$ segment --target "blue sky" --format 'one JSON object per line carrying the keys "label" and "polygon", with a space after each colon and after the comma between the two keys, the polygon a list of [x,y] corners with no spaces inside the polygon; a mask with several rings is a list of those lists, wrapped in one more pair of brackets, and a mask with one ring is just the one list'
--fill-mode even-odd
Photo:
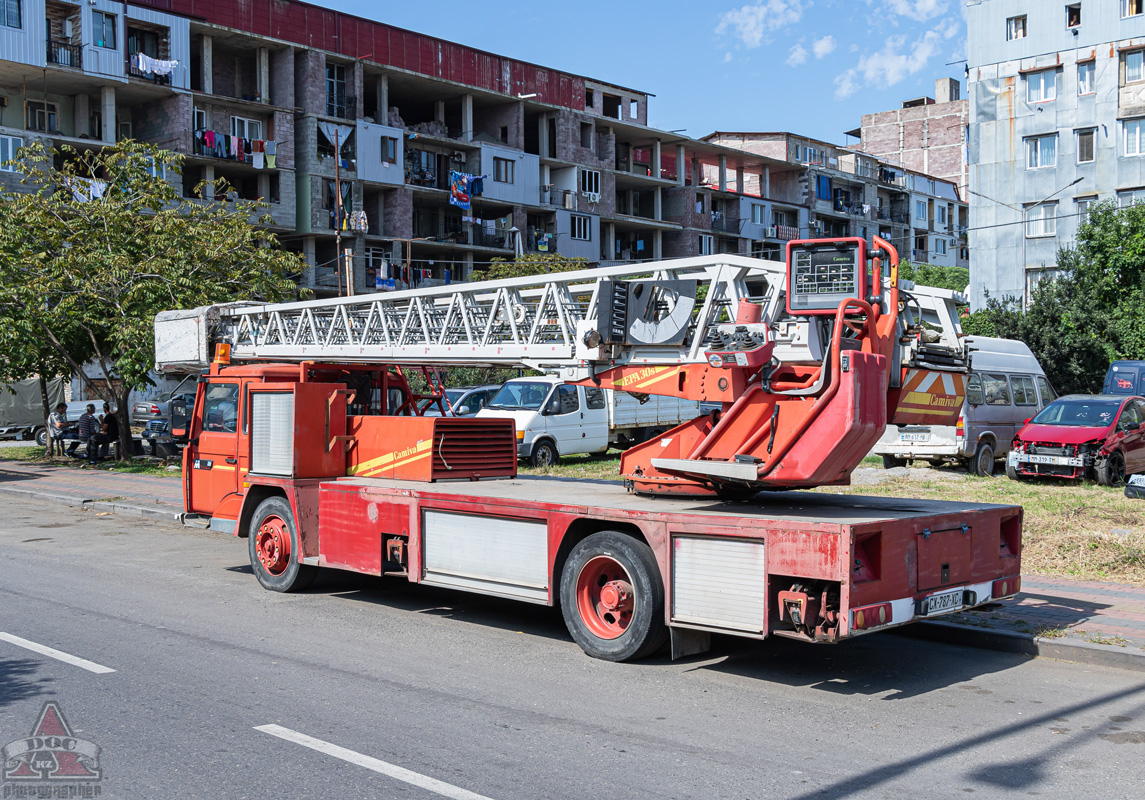
{"label": "blue sky", "polygon": [[905,99],[932,94],[936,77],[964,77],[964,63],[946,65],[965,57],[964,0],[658,0],[579,0],[568,3],[488,4],[442,0],[432,3],[385,4],[360,0],[327,0],[326,6],[493,52],[652,93],[649,124],[666,130],[683,129],[697,138],[715,130],[788,130],[836,143],[844,143],[843,131],[858,127],[862,113],[894,109]]}

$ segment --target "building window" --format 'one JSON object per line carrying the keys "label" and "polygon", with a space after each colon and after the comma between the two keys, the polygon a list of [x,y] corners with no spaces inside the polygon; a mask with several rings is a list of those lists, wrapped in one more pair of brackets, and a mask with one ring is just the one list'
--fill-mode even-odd
{"label": "building window", "polygon": [[1057,202],[1052,203],[1045,203],[1031,207],[1026,210],[1026,238],[1050,237],[1056,235]]}
{"label": "building window", "polygon": [[1066,28],[1078,28],[1081,24],[1081,3],[1066,5]]}
{"label": "building window", "polygon": [[945,225],[947,222],[947,207],[942,205],[937,205],[937,222],[941,225]]}
{"label": "building window", "polygon": [[916,217],[925,221],[928,218],[926,201],[922,200],[916,200]]}
{"label": "building window", "polygon": [[1145,55],[1145,51],[1138,50],[1124,54],[1125,74],[1125,83],[1129,83],[1138,82],[1145,78],[1145,73],[1143,73],[1143,55]]}
{"label": "building window", "polygon": [[1025,138],[1027,155],[1027,169],[1032,169],[1056,166],[1056,134]]}
{"label": "building window", "polygon": [[17,137],[7,136],[0,136],[0,171],[4,171],[13,172],[17,171],[17,166],[5,163],[15,158],[18,149],[23,146],[23,140]]}
{"label": "building window", "polygon": [[508,159],[498,158],[494,157],[493,162],[494,165],[493,176],[494,181],[502,183],[514,183],[514,169],[515,161]]}
{"label": "building window", "polygon": [[583,169],[580,172],[580,191],[584,193],[593,194],[600,194],[600,172],[597,170]]}
{"label": "building window", "polygon": [[194,130],[207,130],[207,119],[205,109],[195,108],[193,110],[193,122]]}
{"label": "building window", "polygon": [[753,224],[761,225],[764,224],[765,216],[765,206],[761,204],[752,204],[751,219]]}
{"label": "building window", "polygon": [[346,75],[345,66],[340,64],[326,64],[326,92],[327,106],[326,115],[347,118]]}
{"label": "building window", "polygon": [[1078,91],[1078,96],[1096,93],[1094,80],[1095,72],[1095,62],[1090,61],[1077,64],[1077,69]]}
{"label": "building window", "polygon": [[706,234],[699,234],[699,255],[712,255],[714,252],[714,236]]}
{"label": "building window", "polygon": [[832,200],[831,180],[829,176],[819,175],[817,178],[817,198],[821,200]]}
{"label": "building window", "polygon": [[1056,70],[1051,69],[1038,72],[1030,73],[1026,76],[1027,86],[1027,102],[1034,103],[1056,100]]}
{"label": "building window", "polygon": [[1078,224],[1087,221],[1092,208],[1097,204],[1097,196],[1090,196],[1075,199],[1076,214],[1078,219]]}
{"label": "building window", "polygon": [[397,139],[393,137],[382,136],[380,142],[380,147],[381,159],[383,162],[392,163],[396,162],[397,143]]}
{"label": "building window", "polygon": [[232,135],[245,139],[262,139],[261,126],[261,121],[237,116],[232,116]]}
{"label": "building window", "polygon": [[1118,192],[1117,196],[1118,200],[1118,206],[1122,208],[1141,203],[1145,203],[1145,187],[1136,189]]}
{"label": "building window", "polygon": [[1076,131],[1077,141],[1077,163],[1087,163],[1095,161],[1095,147],[1096,129],[1091,128],[1082,130]]}
{"label": "building window", "polygon": [[1124,144],[1124,155],[1129,156],[1133,156],[1145,154],[1145,141],[1143,141],[1143,133],[1145,133],[1145,118],[1137,118],[1139,119],[1125,120],[1123,124]]}
{"label": "building window", "polygon": [[778,226],[785,226],[789,227],[793,226],[790,213],[787,210],[773,209],[772,216],[773,225]]}
{"label": "building window", "polygon": [[57,108],[55,103],[46,103],[42,101],[34,101],[30,100],[25,103],[26,111],[26,128],[29,130],[45,132],[58,132],[57,119]]}
{"label": "building window", "polygon": [[593,88],[585,88],[585,109],[591,109],[595,107],[595,94]]}
{"label": "building window", "polygon": [[93,31],[93,41],[96,46],[111,49],[117,49],[117,31],[116,16],[99,11],[92,11]]}
{"label": "building window", "polygon": [[15,28],[22,28],[21,0],[0,0],[0,25]]}
{"label": "building window", "polygon": [[574,214],[570,215],[571,223],[571,238],[580,241],[591,241],[591,218],[584,215]]}
{"label": "building window", "polygon": [[1121,0],[1121,17],[1127,17],[1140,15],[1142,14],[1143,6],[1142,0]]}
{"label": "building window", "polygon": [[1006,36],[1007,40],[1021,39],[1026,37],[1026,21],[1027,19],[1025,15],[1011,17],[1006,20]]}
{"label": "building window", "polygon": [[936,238],[934,241],[934,252],[938,255],[947,255],[947,241],[942,238]]}

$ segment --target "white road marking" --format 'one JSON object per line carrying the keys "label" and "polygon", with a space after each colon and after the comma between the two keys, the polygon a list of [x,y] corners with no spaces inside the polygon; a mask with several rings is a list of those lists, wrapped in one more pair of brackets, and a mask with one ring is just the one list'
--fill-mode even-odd
{"label": "white road marking", "polygon": [[366,768],[406,783],[435,793],[453,800],[492,800],[487,797],[389,763],[309,736],[275,724],[254,727],[254,729]]}
{"label": "white road marking", "polygon": [[112,673],[116,670],[88,660],[4,632],[0,632],[0,640],[7,642],[98,674]]}

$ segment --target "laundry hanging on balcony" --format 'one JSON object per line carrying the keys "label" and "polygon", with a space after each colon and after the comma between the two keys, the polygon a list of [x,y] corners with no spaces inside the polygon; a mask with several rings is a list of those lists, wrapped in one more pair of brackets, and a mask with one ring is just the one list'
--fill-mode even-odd
{"label": "laundry hanging on balcony", "polygon": [[151,57],[143,53],[138,53],[131,55],[130,60],[131,67],[141,72],[148,74],[166,76],[172,74],[179,64],[179,60],[163,60]]}
{"label": "laundry hanging on balcony", "polygon": [[345,170],[351,168],[350,160],[342,157],[342,153],[354,131],[354,127],[349,125],[343,125],[326,121],[318,121],[318,129],[330,144],[334,146],[337,152],[336,156]]}

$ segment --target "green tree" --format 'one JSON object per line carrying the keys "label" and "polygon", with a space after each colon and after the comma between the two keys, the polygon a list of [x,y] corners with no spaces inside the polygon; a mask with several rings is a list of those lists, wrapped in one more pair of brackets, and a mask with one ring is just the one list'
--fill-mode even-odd
{"label": "green tree", "polygon": [[589,263],[585,258],[563,256],[556,253],[530,253],[516,256],[514,260],[510,261],[500,258],[494,258],[488,270],[474,271],[471,280],[480,281],[541,275],[571,271],[589,268]]}
{"label": "green tree", "polygon": [[918,262],[902,261],[899,267],[899,278],[913,281],[917,285],[929,286],[963,292],[967,289],[970,282],[969,269],[960,267],[935,265],[927,262]]}
{"label": "green tree", "polygon": [[[186,198],[162,175],[180,172],[183,156],[130,141],[99,150],[80,151],[70,147],[46,150],[38,144],[19,151],[16,162],[23,173],[24,192],[0,191],[0,318],[26,317],[28,325],[95,395],[115,406],[120,428],[120,454],[130,454],[129,392],[150,383],[148,373],[154,362],[153,320],[157,311],[248,299],[278,301],[296,294],[294,278],[303,268],[299,255],[279,250],[274,234],[258,226],[265,204],[239,200],[221,180],[212,186],[218,201],[202,199],[207,184],[200,184],[196,198]],[[81,366],[90,359],[103,377],[97,382],[87,377]],[[8,340],[5,347],[18,348],[19,343]]]}

